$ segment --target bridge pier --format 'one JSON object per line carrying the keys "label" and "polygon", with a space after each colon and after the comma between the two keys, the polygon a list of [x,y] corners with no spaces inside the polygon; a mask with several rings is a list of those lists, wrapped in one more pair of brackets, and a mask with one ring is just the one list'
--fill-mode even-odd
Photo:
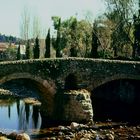
{"label": "bridge pier", "polygon": [[56,116],[56,119],[66,122],[89,122],[93,120],[93,111],[92,104],[90,96],[90,92],[86,91],[88,90],[80,89],[82,90],[74,90],[64,91],[64,93],[59,93],[61,94],[56,95],[55,108],[54,116]]}

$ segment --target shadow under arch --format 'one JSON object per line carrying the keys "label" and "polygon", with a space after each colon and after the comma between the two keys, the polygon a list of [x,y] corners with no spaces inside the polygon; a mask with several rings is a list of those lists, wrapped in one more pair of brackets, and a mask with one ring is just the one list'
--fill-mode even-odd
{"label": "shadow under arch", "polygon": [[11,81],[18,80],[23,80],[28,81],[29,84],[34,86],[39,91],[38,93],[40,97],[40,99],[43,105],[44,110],[47,111],[47,117],[52,117],[53,113],[54,105],[54,97],[56,92],[56,88],[55,84],[51,79],[48,81],[44,79],[42,79],[42,78],[35,75],[31,75],[30,73],[15,73],[13,74],[7,75],[1,78],[0,81],[0,86],[2,86],[2,85],[7,83]]}
{"label": "shadow under arch", "polygon": [[77,82],[77,78],[76,74],[72,73],[71,73],[68,75],[67,76],[65,79],[65,83],[64,88],[66,90],[77,90],[78,88]]}
{"label": "shadow under arch", "polygon": [[104,80],[98,80],[100,81],[96,80],[98,81],[94,84],[93,82],[93,86],[90,87],[94,87],[90,90],[93,90],[109,82],[122,79],[135,80],[140,80],[140,75],[136,75],[122,74],[115,74],[117,75],[109,76],[102,79]]}
{"label": "shadow under arch", "polygon": [[112,79],[106,79],[98,86],[92,90],[91,98],[93,107],[94,117],[93,119],[96,121],[96,120],[105,121],[107,120],[120,121],[139,122],[140,112],[140,111],[136,108],[140,106],[140,97],[139,90],[140,80],[140,76],[135,77],[131,75],[127,76],[122,76],[112,77]]}

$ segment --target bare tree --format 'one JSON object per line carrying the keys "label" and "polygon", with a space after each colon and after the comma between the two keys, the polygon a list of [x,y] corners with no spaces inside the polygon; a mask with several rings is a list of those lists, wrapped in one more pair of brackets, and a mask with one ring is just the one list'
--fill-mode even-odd
{"label": "bare tree", "polygon": [[34,39],[38,36],[39,38],[41,34],[41,28],[40,24],[41,26],[40,20],[38,16],[34,16],[33,20],[32,31],[32,35]]}
{"label": "bare tree", "polygon": [[29,32],[30,28],[30,13],[28,8],[26,7],[25,6],[21,15],[20,31],[21,38],[25,40],[26,42],[29,38],[29,34],[30,30]]}

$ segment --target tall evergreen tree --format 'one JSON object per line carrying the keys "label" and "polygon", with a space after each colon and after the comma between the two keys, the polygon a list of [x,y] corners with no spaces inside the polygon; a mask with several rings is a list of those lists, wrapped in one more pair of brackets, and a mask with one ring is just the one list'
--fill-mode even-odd
{"label": "tall evergreen tree", "polygon": [[26,59],[30,59],[30,41],[28,39],[26,49]]}
{"label": "tall evergreen tree", "polygon": [[61,57],[61,53],[60,50],[61,52],[60,40],[61,42],[60,34],[61,20],[61,18],[59,18],[58,27],[57,32],[56,45],[56,57]]}
{"label": "tall evergreen tree", "polygon": [[97,26],[95,22],[93,25],[92,38],[92,43],[91,56],[93,58],[97,58],[98,56],[98,52],[97,52],[99,44],[98,42],[99,42],[98,38],[96,34],[96,30]]}
{"label": "tall evergreen tree", "polygon": [[77,37],[77,20],[78,19],[74,18],[70,27],[71,29],[71,38],[73,43],[71,43],[71,50],[70,48],[71,57],[77,57],[77,48],[78,44]]}
{"label": "tall evergreen tree", "polygon": [[17,51],[17,60],[20,60],[21,57],[20,52],[20,41],[19,44]]}
{"label": "tall evergreen tree", "polygon": [[38,59],[40,55],[40,51],[39,40],[37,36],[35,40],[34,51],[34,59]]}
{"label": "tall evergreen tree", "polygon": [[46,49],[45,54],[45,58],[50,58],[50,41],[51,43],[50,36],[50,30],[49,28],[48,32],[45,42]]}

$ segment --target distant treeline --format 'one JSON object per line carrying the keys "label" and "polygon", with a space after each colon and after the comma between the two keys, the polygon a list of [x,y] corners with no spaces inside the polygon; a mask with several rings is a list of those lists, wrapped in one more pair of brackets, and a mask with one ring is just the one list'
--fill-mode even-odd
{"label": "distant treeline", "polygon": [[19,42],[19,38],[17,38],[13,36],[10,35],[10,36],[0,34],[0,42],[4,42],[15,43]]}

